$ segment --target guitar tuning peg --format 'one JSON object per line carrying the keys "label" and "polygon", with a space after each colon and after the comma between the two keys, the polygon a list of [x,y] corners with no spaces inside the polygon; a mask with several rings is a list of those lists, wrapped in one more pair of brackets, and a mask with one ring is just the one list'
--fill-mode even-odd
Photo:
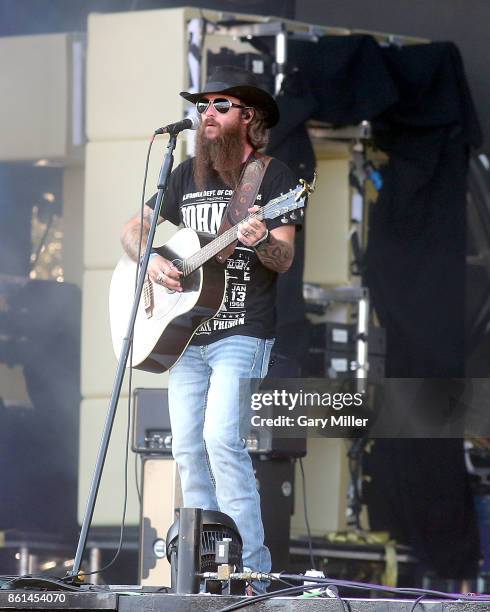
{"label": "guitar tuning peg", "polygon": [[304,215],[304,211],[302,208],[300,211],[300,216],[303,217]]}
{"label": "guitar tuning peg", "polygon": [[285,216],[282,216],[281,218],[281,222],[285,224],[289,222],[288,221]]}
{"label": "guitar tuning peg", "polygon": [[297,216],[295,212],[293,212],[290,214],[290,218],[293,220],[296,220]]}

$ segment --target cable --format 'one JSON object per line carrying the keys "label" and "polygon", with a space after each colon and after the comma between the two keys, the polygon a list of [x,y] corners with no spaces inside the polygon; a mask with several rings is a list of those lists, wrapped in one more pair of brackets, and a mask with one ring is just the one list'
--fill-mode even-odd
{"label": "cable", "polygon": [[306,590],[310,590],[318,588],[318,584],[304,585],[305,584],[264,594],[246,598],[238,602],[217,610],[217,612],[228,612],[252,605],[258,602],[263,601],[284,595],[293,595],[297,593],[301,593]]}
{"label": "cable", "polygon": [[[345,600],[341,597],[336,586],[334,584],[330,584],[325,587],[325,590],[329,588],[330,593],[333,593],[336,599],[340,602],[341,606],[342,612],[350,612],[350,610],[349,606]],[[331,598],[331,595],[324,593],[323,597],[327,597]]]}
{"label": "cable", "polygon": [[304,580],[321,585],[325,584],[327,585],[332,584],[341,587],[345,587],[363,590],[376,590],[383,591],[388,593],[406,595],[418,595],[431,596],[454,600],[477,601],[490,601],[490,595],[466,595],[458,593],[448,593],[440,591],[416,588],[400,588],[368,583],[364,583],[328,578],[315,578],[306,576],[299,574],[283,574],[283,578],[290,580]]}
{"label": "cable", "polygon": [[281,574],[284,572],[280,572],[277,576],[273,576],[272,574],[265,574],[270,577],[271,581],[278,581],[291,587],[296,585],[294,585],[287,581],[281,578]]}
{"label": "cable", "polygon": [[308,516],[307,507],[306,484],[305,480],[305,476],[302,458],[300,456],[299,461],[302,478],[303,503],[304,507],[304,512],[305,522],[307,530],[308,543],[311,568],[316,570],[316,567],[314,559],[311,532]]}
{"label": "cable", "polygon": [[140,485],[139,480],[139,464],[138,466],[139,455],[140,454],[136,453],[135,462],[134,464],[135,468],[135,473],[134,475],[135,479],[135,483],[138,499],[139,504],[139,508],[141,508],[142,501]]}
{"label": "cable", "polygon": [[421,595],[414,601],[412,606],[410,610],[410,612],[414,612],[416,607],[420,601],[422,601],[426,596],[426,594],[422,594],[424,595]]}

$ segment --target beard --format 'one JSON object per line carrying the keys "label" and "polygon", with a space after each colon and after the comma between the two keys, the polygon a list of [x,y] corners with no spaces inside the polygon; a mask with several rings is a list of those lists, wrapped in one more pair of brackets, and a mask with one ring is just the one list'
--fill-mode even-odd
{"label": "beard", "polygon": [[199,128],[196,143],[196,153],[194,161],[194,177],[197,186],[200,190],[204,190],[208,182],[218,177],[229,187],[235,190],[241,177],[244,146],[239,122],[220,129],[220,133],[213,139],[209,139],[204,132],[207,124],[205,119]]}

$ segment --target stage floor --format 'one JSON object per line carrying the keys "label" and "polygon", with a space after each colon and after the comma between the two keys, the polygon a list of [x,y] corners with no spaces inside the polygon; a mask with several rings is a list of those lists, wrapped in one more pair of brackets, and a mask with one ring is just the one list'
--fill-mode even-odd
{"label": "stage floor", "polygon": [[[218,596],[205,594],[193,595],[180,595],[161,593],[144,593],[133,591],[95,592],[45,592],[19,589],[14,591],[0,590],[0,610],[74,610],[92,612],[98,610],[124,612],[218,612],[240,602],[242,609],[252,608],[261,612],[283,610],[291,612],[412,612],[414,600],[392,599],[343,599],[344,605],[337,598],[313,597],[273,597],[266,600],[256,601],[251,597]],[[479,612],[490,610],[490,597],[488,602],[480,601],[445,600],[427,599],[417,604],[417,612]],[[242,606],[245,601],[249,602],[249,606]]]}

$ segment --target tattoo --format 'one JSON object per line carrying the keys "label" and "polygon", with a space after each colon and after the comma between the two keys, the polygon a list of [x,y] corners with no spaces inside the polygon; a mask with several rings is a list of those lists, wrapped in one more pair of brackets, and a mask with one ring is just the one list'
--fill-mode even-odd
{"label": "tattoo", "polygon": [[140,215],[136,216],[127,223],[122,234],[121,239],[122,246],[129,257],[136,261],[138,257],[139,247],[141,238],[141,254],[143,254],[151,224],[152,210],[145,207],[143,218],[143,223],[142,234],[141,232]]}
{"label": "tattoo", "polygon": [[259,245],[255,250],[258,257],[264,266],[279,273],[286,272],[289,268],[293,260],[294,254],[294,246],[284,241],[279,240],[270,234],[269,240]]}

